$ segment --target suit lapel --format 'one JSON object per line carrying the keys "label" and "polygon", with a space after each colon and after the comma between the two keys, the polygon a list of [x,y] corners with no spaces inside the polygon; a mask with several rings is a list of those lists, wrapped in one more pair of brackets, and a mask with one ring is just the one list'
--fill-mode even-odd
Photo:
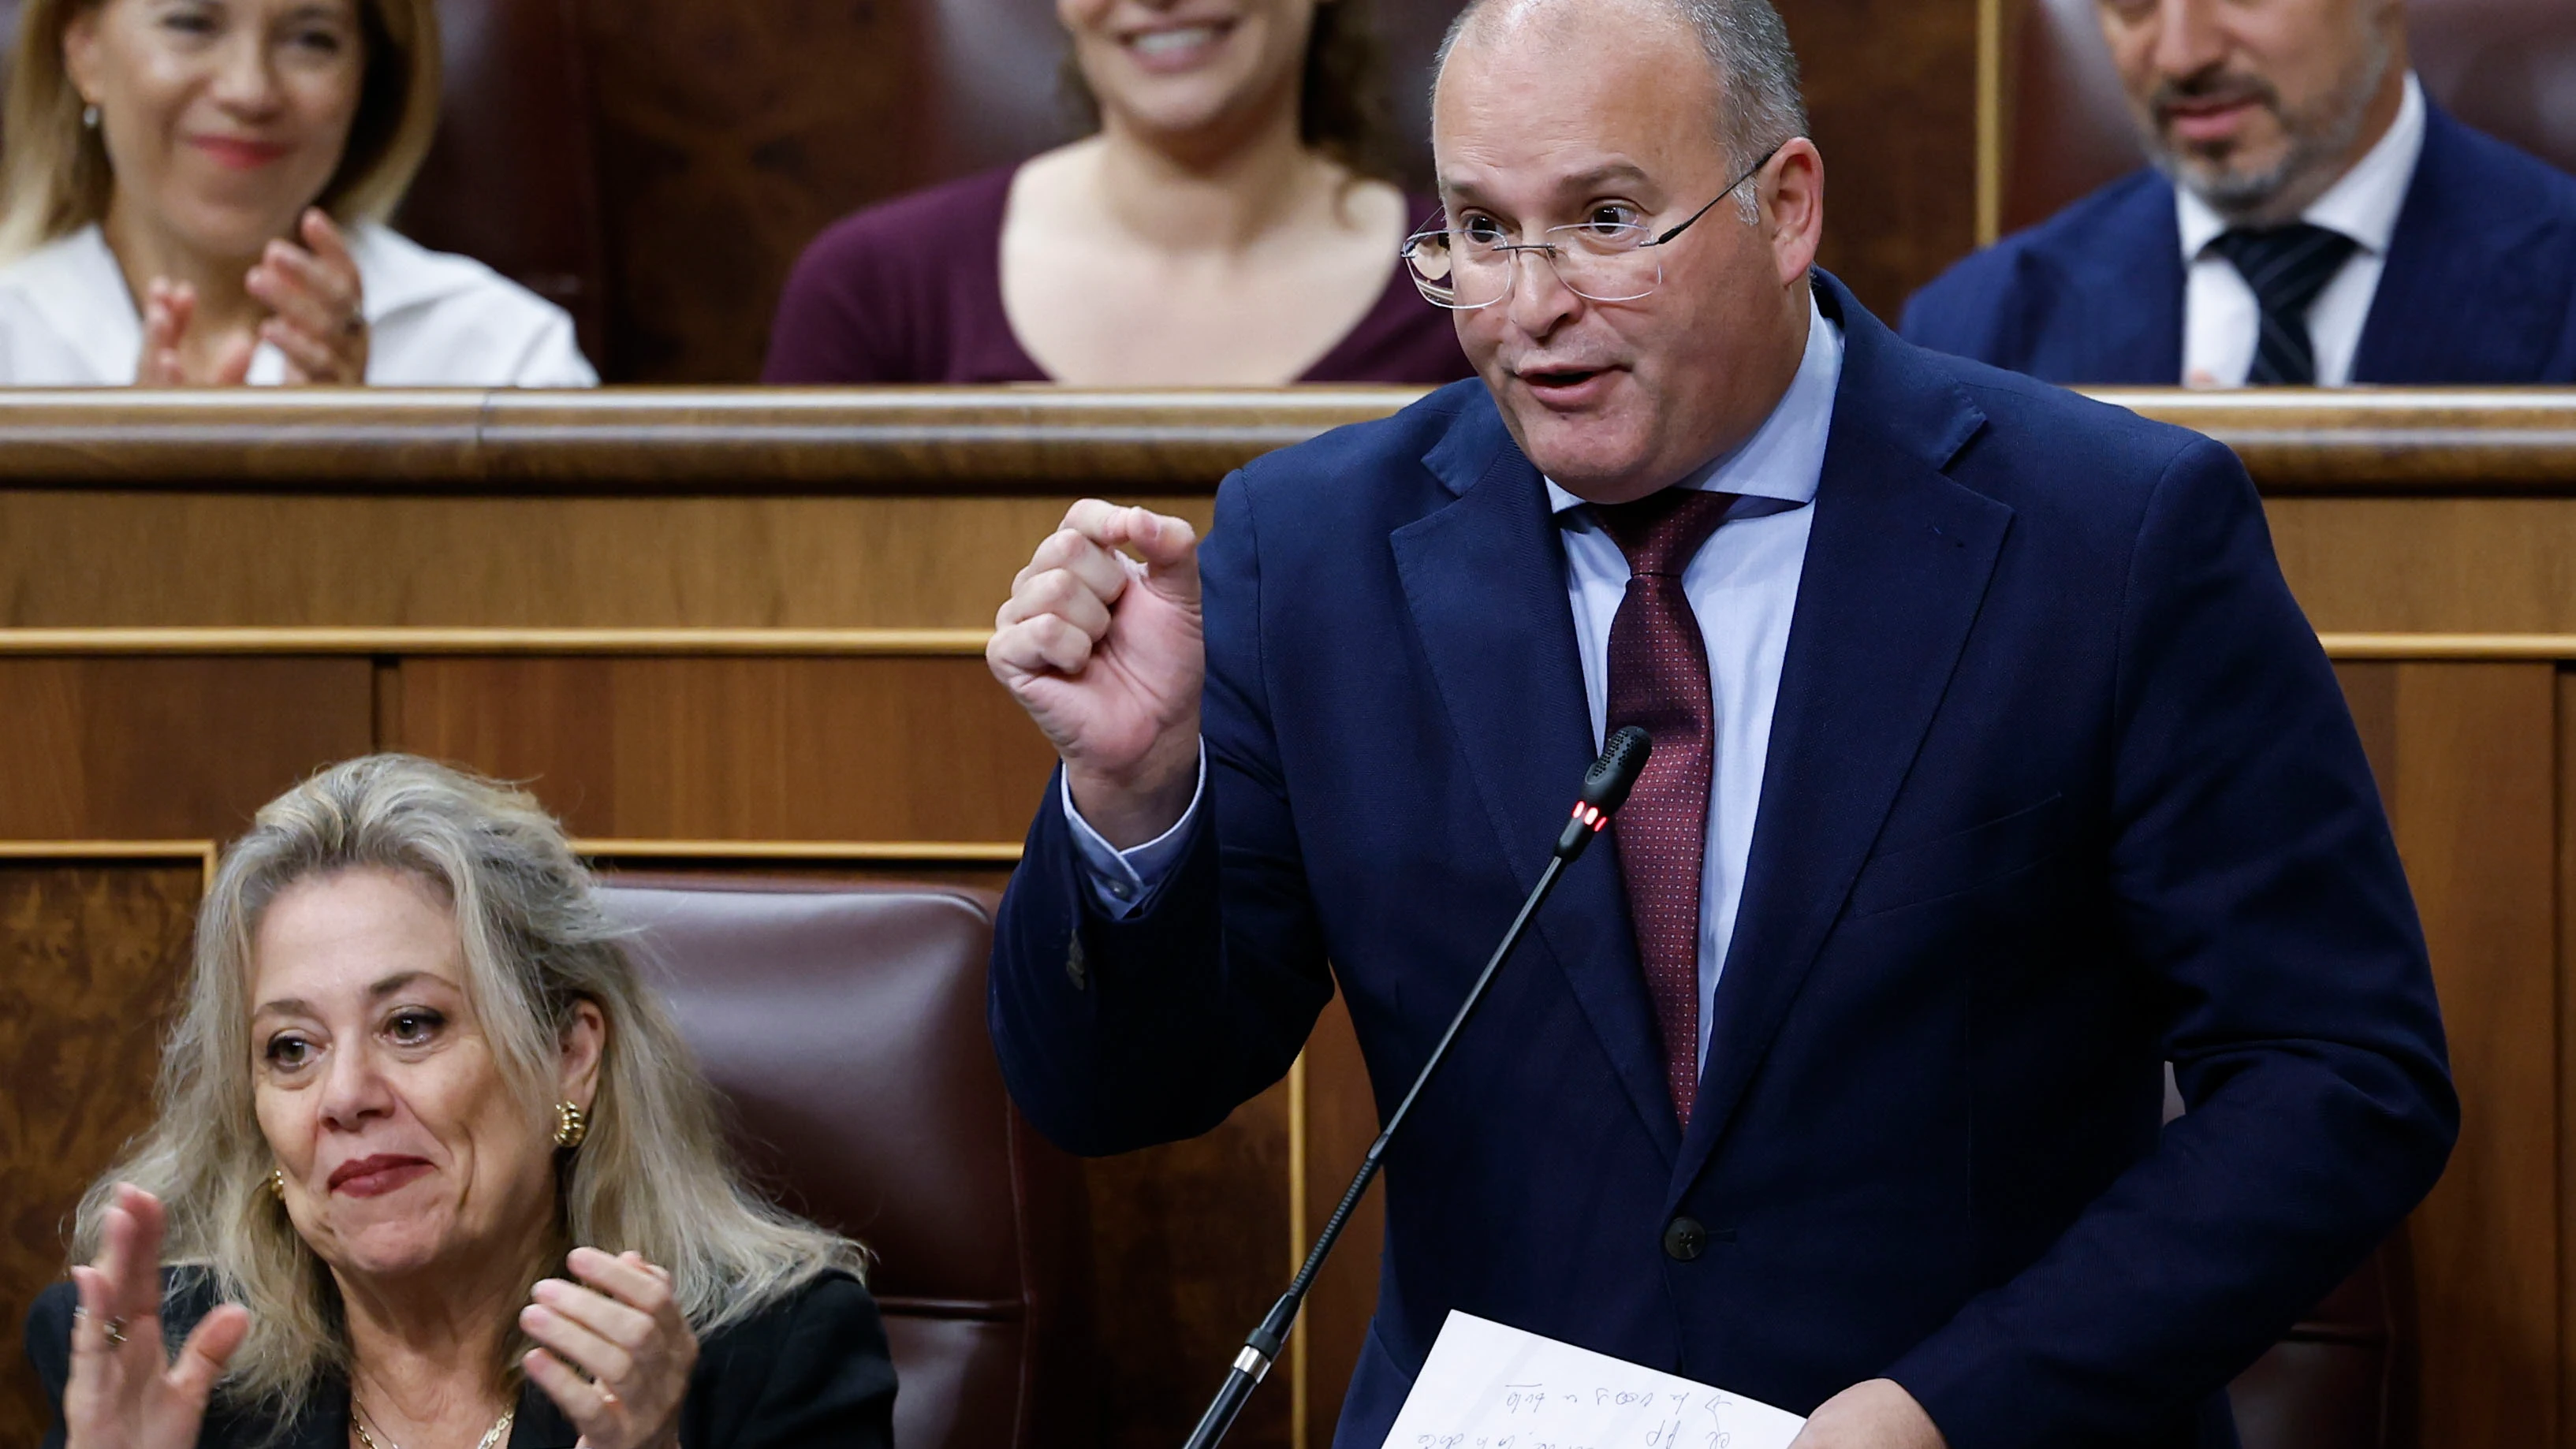
{"label": "suit lapel", "polygon": [[[1568,594],[1563,550],[1539,475],[1510,439],[1489,399],[1480,396],[1424,462],[1460,497],[1390,535],[1399,577],[1436,688],[1518,891],[1532,888],[1594,749]],[[1651,1015],[1612,851],[1595,848],[1567,872],[1536,924],[1533,941],[1553,957],[1650,1135],[1668,1157],[1678,1148],[1679,1132],[1655,1050]]]}
{"label": "suit lapel", "polygon": [[1820,286],[1824,303],[1846,326],[1846,356],[1777,701],[1742,905],[1715,996],[1706,1066],[1673,1188],[1681,1193],[1704,1165],[1833,925],[1922,742],[1980,608],[2011,517],[2008,507],[1952,483],[1941,471],[1984,421],[1958,386],[1887,332],[1830,279]]}

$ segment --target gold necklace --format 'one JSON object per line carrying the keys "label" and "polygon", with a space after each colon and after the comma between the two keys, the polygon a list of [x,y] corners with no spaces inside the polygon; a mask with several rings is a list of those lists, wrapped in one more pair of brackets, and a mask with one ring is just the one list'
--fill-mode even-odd
{"label": "gold necklace", "polygon": [[[372,1417],[364,1410],[363,1403],[352,1390],[351,1427],[358,1437],[365,1449],[400,1449],[399,1445],[379,1441],[370,1431],[366,1420]],[[478,1442],[474,1449],[492,1449],[508,1434],[515,1417],[515,1408],[504,1412],[486,1432]]]}

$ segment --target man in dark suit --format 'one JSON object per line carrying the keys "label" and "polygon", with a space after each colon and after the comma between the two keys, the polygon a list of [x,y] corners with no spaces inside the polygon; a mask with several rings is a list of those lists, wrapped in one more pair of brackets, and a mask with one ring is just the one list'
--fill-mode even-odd
{"label": "man in dark suit", "polygon": [[1917,343],[2068,384],[2527,384],[2576,382],[2576,180],[2459,122],[2429,102],[2408,66],[2401,0],[2098,0],[2099,15],[2142,138],[2155,163],[1957,265],[1910,301],[1902,332]]}
{"label": "man in dark suit", "polygon": [[[1464,15],[1437,82],[1434,144],[1449,227],[1409,251],[1425,294],[1452,307],[1481,379],[1258,461],[1224,483],[1204,547],[1181,520],[1085,501],[1036,552],[999,614],[988,658],[1063,757],[998,923],[990,1022],[1012,1092],[1041,1131],[1079,1153],[1113,1153],[1203,1132],[1284,1073],[1338,982],[1383,1106],[1410,1081],[1534,878],[1605,730],[1644,724],[1655,750],[1611,837],[1574,866],[1390,1151],[1382,1294],[1335,1442],[1377,1449],[1449,1310],[1467,1311],[1810,1413],[1807,1448],[2228,1442],[2222,1385],[2365,1254],[2431,1186],[2457,1125],[2428,965],[2389,832],[2335,679],[2275,568],[2257,499],[2234,456],[2209,440],[1899,341],[1813,264],[1824,193],[1780,22],[1765,0],[1486,0]],[[2165,1061],[2191,1110],[2158,1132]]]}

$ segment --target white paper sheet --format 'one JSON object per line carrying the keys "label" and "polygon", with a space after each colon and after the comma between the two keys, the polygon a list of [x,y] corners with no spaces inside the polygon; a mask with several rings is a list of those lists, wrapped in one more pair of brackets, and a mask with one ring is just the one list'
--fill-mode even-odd
{"label": "white paper sheet", "polygon": [[1785,1449],[1804,1424],[1803,1418],[1744,1397],[1452,1310],[1382,1449]]}

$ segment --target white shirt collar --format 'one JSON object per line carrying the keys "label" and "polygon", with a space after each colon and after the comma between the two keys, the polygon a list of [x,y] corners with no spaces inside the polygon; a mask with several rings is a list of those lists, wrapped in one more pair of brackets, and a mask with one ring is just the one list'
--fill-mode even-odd
{"label": "white shirt collar", "polygon": [[[2400,109],[2388,131],[2339,179],[2300,215],[2302,221],[2351,237],[2363,252],[2383,256],[2390,244],[2423,148],[2427,123],[2427,106],[2419,80],[2410,69],[2405,78]],[[2183,259],[2188,266],[2230,225],[2188,187],[2175,186]]]}
{"label": "white shirt collar", "polygon": [[[1788,389],[1760,428],[1740,446],[1674,485],[1765,500],[1792,507],[1812,503],[1819,485],[1844,355],[1844,337],[1811,299],[1809,335],[1802,361]],[[1551,480],[1544,480],[1552,513],[1562,514],[1586,503]]]}

